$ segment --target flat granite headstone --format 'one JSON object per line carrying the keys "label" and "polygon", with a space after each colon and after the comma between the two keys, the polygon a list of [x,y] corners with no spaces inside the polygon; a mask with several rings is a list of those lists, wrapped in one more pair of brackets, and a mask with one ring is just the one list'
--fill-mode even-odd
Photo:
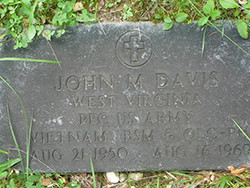
{"label": "flat granite headstone", "polygon": [[[170,170],[225,169],[229,166],[249,165],[250,155],[250,143],[234,123],[232,118],[239,124],[246,134],[250,135],[250,57],[218,32],[211,28],[207,29],[206,34],[204,56],[201,56],[203,36],[202,28],[196,24],[184,25],[176,25],[169,31],[162,31],[162,25],[152,25],[152,23],[104,23],[92,25],[82,25],[68,29],[68,32],[58,39],[54,38],[49,43],[45,38],[40,37],[25,49],[13,50],[13,43],[9,42],[0,48],[0,57],[16,57],[52,60],[60,59],[61,64],[51,64],[31,62],[14,62],[6,61],[0,63],[0,74],[17,92],[22,100],[26,110],[29,122],[34,111],[32,126],[30,168],[45,172],[49,172],[53,170],[60,172],[91,172],[90,155],[96,172],[109,171]],[[17,97],[5,83],[0,81],[0,149],[9,151],[11,155],[0,154],[0,162],[18,156],[15,147],[9,126],[7,110],[7,106],[9,102],[11,120],[20,148],[26,152],[26,135],[25,121],[22,108]],[[250,41],[240,38],[235,28],[225,23],[225,33],[250,54]]]}

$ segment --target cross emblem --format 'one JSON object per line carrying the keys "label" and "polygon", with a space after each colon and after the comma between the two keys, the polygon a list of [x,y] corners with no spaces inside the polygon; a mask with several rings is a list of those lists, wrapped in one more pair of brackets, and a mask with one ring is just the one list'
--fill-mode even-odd
{"label": "cross emblem", "polygon": [[131,62],[139,62],[139,55],[138,50],[143,49],[144,49],[145,45],[144,46],[144,41],[139,41],[139,37],[134,35],[133,35],[129,37],[131,39],[127,42],[124,42],[124,49],[130,51],[130,58]]}
{"label": "cross emblem", "polygon": [[117,41],[115,51],[116,49],[116,54],[121,63],[126,66],[130,68],[138,68],[144,65],[150,60],[152,53],[152,43],[149,37],[144,34],[144,33],[140,31],[140,32],[136,30],[137,31],[130,31],[122,35]]}

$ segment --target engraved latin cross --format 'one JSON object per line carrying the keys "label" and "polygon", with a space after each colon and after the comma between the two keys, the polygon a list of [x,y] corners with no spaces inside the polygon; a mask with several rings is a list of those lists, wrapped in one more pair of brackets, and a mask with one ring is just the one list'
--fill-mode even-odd
{"label": "engraved latin cross", "polygon": [[137,36],[130,36],[130,38],[129,42],[124,42],[124,46],[125,50],[129,50],[130,52],[130,61],[133,62],[137,62],[139,61],[139,57],[138,50],[143,49],[144,49],[145,45],[144,46],[144,41],[139,41],[139,37]]}

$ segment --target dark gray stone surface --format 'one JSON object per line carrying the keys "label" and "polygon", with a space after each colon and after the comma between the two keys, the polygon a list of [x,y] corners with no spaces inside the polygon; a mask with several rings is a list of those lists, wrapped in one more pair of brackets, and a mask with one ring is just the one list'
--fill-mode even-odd
{"label": "dark gray stone surface", "polygon": [[[33,120],[30,167],[45,172],[54,170],[58,172],[87,172],[91,171],[89,159],[92,154],[95,171],[130,171],[150,169],[155,170],[176,170],[225,169],[232,164],[236,166],[249,164],[250,155],[250,143],[233,123],[232,118],[236,120],[246,133],[250,135],[250,111],[249,107],[250,95],[250,57],[212,28],[207,29],[204,57],[201,57],[201,51],[203,32],[197,25],[176,25],[169,31],[162,31],[162,25],[153,25],[149,23],[107,23],[99,25],[83,25],[69,29],[59,40],[54,38],[50,43],[57,58],[61,61],[61,65],[29,62],[0,62],[0,75],[6,79],[20,95],[26,109],[29,122],[34,109],[34,120]],[[1,80],[0,85],[0,149],[10,150],[10,158],[16,157],[13,141],[8,124],[7,103],[9,103],[12,123],[21,149],[26,151],[25,130],[25,121],[20,103],[12,91]],[[14,57],[39,58],[55,60],[53,52],[45,38],[40,37],[26,49],[13,50],[13,43],[8,43],[0,48],[0,57]],[[231,28],[229,24],[225,24],[225,33],[248,52],[250,52],[250,45],[249,40],[244,40],[239,37],[235,28]],[[0,161],[7,160],[8,156],[0,153]]]}

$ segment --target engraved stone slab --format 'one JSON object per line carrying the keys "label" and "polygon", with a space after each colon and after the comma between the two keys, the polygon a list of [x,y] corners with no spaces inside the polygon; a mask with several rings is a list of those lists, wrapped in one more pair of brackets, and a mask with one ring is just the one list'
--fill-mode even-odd
{"label": "engraved stone slab", "polygon": [[[0,62],[0,75],[8,81],[21,97],[27,113],[29,122],[34,111],[32,126],[30,167],[45,172],[54,170],[58,172],[91,172],[89,157],[92,155],[95,171],[115,171],[156,170],[177,170],[225,169],[232,164],[236,166],[249,164],[250,155],[250,143],[233,123],[232,118],[236,120],[246,133],[250,135],[250,57],[213,29],[209,27],[206,33],[206,38],[204,56],[201,58],[201,51],[203,31],[195,25],[176,25],[169,31],[162,31],[162,25],[153,25],[149,23],[106,23],[93,25],[83,25],[72,28],[68,28],[68,32],[58,39],[54,38],[50,43],[41,37],[26,49],[13,50],[13,44],[9,43],[0,48],[0,57],[40,58],[44,59],[55,60],[55,56],[61,61],[61,65],[29,62]],[[20,148],[26,152],[26,131],[22,108],[15,94],[1,80],[0,85],[0,148],[9,151],[11,158],[17,157],[8,122],[7,103],[9,103],[12,123]],[[244,40],[239,37],[236,30],[226,23],[224,32],[248,52],[250,52],[250,45],[249,40]],[[0,161],[7,160],[8,156],[0,153]]]}

